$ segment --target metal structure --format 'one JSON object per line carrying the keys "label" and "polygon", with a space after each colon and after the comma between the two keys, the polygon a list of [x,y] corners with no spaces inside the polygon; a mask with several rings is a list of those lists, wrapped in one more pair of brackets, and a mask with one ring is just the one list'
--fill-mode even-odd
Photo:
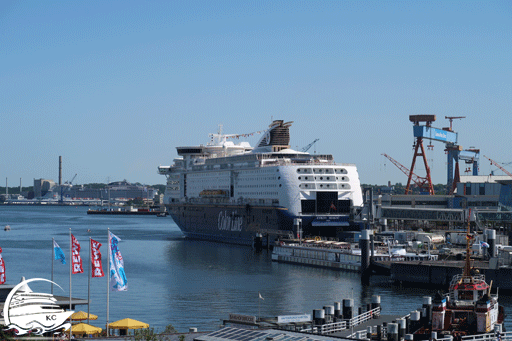
{"label": "metal structure", "polygon": [[303,148],[302,149],[301,151],[303,152],[307,152],[319,139],[318,138],[316,139],[312,142]]}
{"label": "metal structure", "polygon": [[512,177],[512,173],[509,172],[499,164],[495,161],[484,155],[484,157],[488,159],[491,163],[493,165],[494,165],[504,172],[506,174],[511,177]]}
{"label": "metal structure", "polygon": [[[427,139],[433,141],[437,141],[445,143],[449,148],[449,161],[452,161],[448,163],[448,174],[453,178],[453,161],[458,152],[456,147],[457,139],[457,133],[452,132],[450,128],[442,129],[433,128],[431,125],[436,119],[436,115],[410,115],[409,119],[414,125],[413,130],[415,139],[414,148],[414,153],[405,193],[410,194],[410,184],[412,180],[414,168],[416,163],[416,159],[419,155],[422,157],[426,172],[426,183],[422,186],[419,187],[431,195],[434,195],[434,190],[431,178],[430,168],[427,161],[425,150],[423,144],[423,139]],[[451,188],[453,184],[449,182],[448,186]],[[454,150],[450,155],[450,150]]]}
{"label": "metal structure", "polygon": [[[472,171],[472,175],[477,176],[478,174],[478,164],[480,152],[480,151],[481,150],[470,147],[470,149],[464,150],[460,152],[458,156],[459,160],[463,160],[467,165],[472,165]],[[466,170],[466,172],[470,172],[471,168],[469,166]]]}
{"label": "metal structure", "polygon": [[454,119],[462,119],[467,117],[463,116],[456,116],[458,117],[450,116],[445,116],[445,119],[448,119],[450,123],[449,131],[453,131],[452,128],[452,123]]}
{"label": "metal structure", "polygon": [[[389,159],[392,163],[400,169],[404,174],[408,176],[410,175],[412,176],[412,180],[417,186],[421,188],[425,187],[425,186],[428,181],[429,180],[425,177],[421,177],[416,174],[412,172],[406,167],[388,155],[384,153],[380,155],[382,155]],[[406,194],[408,194],[407,191]]]}

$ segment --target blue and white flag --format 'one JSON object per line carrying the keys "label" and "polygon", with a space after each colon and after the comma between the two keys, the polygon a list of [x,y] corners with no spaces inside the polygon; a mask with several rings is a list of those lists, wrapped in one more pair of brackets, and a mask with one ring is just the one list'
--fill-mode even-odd
{"label": "blue and white flag", "polygon": [[118,247],[119,238],[109,231],[109,244],[110,252],[109,256],[110,262],[110,287],[111,291],[126,291],[128,288],[126,275],[124,271],[124,264],[123,259]]}
{"label": "blue and white flag", "polygon": [[54,259],[57,260],[61,260],[62,264],[66,264],[65,257],[65,255],[60,247],[55,240],[53,240],[54,254]]}

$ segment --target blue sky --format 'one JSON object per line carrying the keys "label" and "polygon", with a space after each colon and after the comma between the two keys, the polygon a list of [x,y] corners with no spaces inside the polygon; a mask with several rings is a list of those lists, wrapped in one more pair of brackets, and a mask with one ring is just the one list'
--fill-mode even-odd
{"label": "blue sky", "polygon": [[[385,152],[409,168],[412,160],[413,130],[408,118],[412,114],[432,114],[438,117],[433,127],[448,127],[446,116],[467,116],[452,123],[462,146],[481,148],[481,154],[503,163],[511,162],[512,104],[512,3],[508,1],[128,1],[4,1],[0,6],[0,179],[9,178],[9,186],[31,185],[34,178],[58,179],[58,155],[63,156],[63,181],[70,180],[76,174],[75,184],[124,180],[152,184],[165,183],[165,178],[157,174],[157,165],[170,165],[176,154],[175,146],[207,143],[209,134],[223,124],[225,133],[248,133],[264,129],[273,118],[296,122],[291,126],[291,146],[300,149],[317,138],[316,153],[332,154],[337,162],[357,164],[362,183],[381,184],[407,181],[407,177],[381,155]],[[427,153],[434,183],[446,183],[446,157],[441,143],[434,143],[434,150]],[[503,174],[482,157],[479,173]],[[421,167],[414,172],[425,175]],[[248,141],[254,144],[258,136]]]}

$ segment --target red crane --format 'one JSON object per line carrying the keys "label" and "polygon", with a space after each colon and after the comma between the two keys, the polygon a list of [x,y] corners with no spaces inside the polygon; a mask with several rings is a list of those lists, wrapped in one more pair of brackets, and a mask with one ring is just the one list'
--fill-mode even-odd
{"label": "red crane", "polygon": [[[427,191],[429,191],[430,186],[429,185],[429,181],[427,177],[421,177],[412,172],[407,168],[394,159],[388,155],[384,153],[380,155],[382,155],[389,159],[392,163],[396,166],[415,183],[418,187]],[[407,186],[406,189],[405,194],[409,194],[410,190],[409,186]],[[432,193],[430,194],[434,194],[432,188]]]}
{"label": "red crane", "polygon": [[504,172],[506,175],[507,173],[507,175],[512,177],[512,173],[509,172],[505,169],[499,164],[495,161],[484,155],[484,157],[488,159],[491,163],[493,165],[494,165]]}

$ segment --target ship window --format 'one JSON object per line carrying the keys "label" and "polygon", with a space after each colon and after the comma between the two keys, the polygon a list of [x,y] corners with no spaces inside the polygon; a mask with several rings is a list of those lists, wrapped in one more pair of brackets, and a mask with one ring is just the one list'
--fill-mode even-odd
{"label": "ship window", "polygon": [[473,300],[473,291],[467,290],[461,290],[463,291],[459,291],[458,299],[461,300]]}

